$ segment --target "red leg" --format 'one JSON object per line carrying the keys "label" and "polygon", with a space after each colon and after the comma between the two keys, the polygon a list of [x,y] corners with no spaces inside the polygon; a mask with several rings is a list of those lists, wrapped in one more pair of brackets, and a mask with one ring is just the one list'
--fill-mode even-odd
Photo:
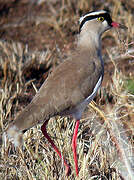
{"label": "red leg", "polygon": [[79,125],[79,120],[77,120],[76,123],[73,136],[72,142],[72,146],[74,159],[75,165],[76,174],[78,177],[78,166],[77,155],[76,151],[77,145],[77,136]]}
{"label": "red leg", "polygon": [[66,170],[65,168],[66,174],[67,175],[69,175],[70,171],[70,167],[69,166],[66,162],[64,158],[65,157],[62,157],[61,153],[50,137],[47,132],[46,129],[46,128],[48,121],[46,121],[42,126],[41,128],[42,132],[47,139],[50,143],[51,145],[57,153],[59,156],[61,160],[63,158],[64,163]]}

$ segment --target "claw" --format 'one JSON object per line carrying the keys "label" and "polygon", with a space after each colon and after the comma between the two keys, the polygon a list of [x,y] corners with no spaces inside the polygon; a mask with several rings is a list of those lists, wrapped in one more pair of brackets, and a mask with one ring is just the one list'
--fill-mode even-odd
{"label": "claw", "polygon": [[71,170],[70,166],[65,166],[65,172],[66,176],[69,176],[71,174]]}

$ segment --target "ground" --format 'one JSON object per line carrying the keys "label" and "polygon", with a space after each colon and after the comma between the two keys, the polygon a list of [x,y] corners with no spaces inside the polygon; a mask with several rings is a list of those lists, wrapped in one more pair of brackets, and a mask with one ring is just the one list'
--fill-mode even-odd
{"label": "ground", "polygon": [[[78,138],[78,150],[79,158],[80,179],[129,179],[134,174],[130,167],[126,165],[125,157],[129,155],[133,156],[133,141],[134,129],[133,131],[134,105],[134,70],[134,50],[133,46],[134,42],[134,22],[133,18],[134,12],[134,5],[133,0],[128,1],[122,0],[118,1],[110,0],[99,0],[95,1],[81,0],[46,0],[42,1],[34,0],[7,0],[5,1],[0,1],[0,97],[0,130],[1,138],[0,169],[1,179],[66,179],[64,172],[64,168],[60,160],[49,146],[48,142],[44,139],[40,130],[40,126],[32,128],[24,134],[25,145],[23,151],[14,149],[10,142],[5,148],[2,142],[2,135],[7,126],[24,107],[28,104],[48,75],[75,47],[75,42],[78,32],[78,20],[81,15],[88,11],[102,9],[109,9],[114,20],[127,26],[128,30],[114,30],[104,33],[102,46],[103,50],[103,57],[105,61],[105,74],[102,87],[95,99],[97,105],[93,103],[87,109],[83,116],[80,127]],[[57,117],[50,120],[48,127],[49,132],[64,155],[70,163],[72,171],[68,179],[76,179],[74,168],[71,146],[70,147],[75,122],[70,118],[61,118]]]}

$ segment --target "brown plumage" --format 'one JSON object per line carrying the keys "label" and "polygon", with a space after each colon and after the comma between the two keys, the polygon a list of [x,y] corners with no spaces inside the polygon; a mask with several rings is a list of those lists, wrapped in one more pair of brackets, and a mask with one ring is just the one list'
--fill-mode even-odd
{"label": "brown plumage", "polygon": [[[76,124],[72,141],[72,146],[73,150],[76,173],[78,176],[78,167],[76,150],[77,142],[76,144],[79,121],[84,110],[88,103],[93,99],[97,92],[97,91],[101,84],[103,78],[104,70],[104,65],[101,54],[101,42],[100,38],[102,33],[109,29],[113,27],[124,27],[117,23],[113,22],[109,14],[105,11],[98,11],[96,12],[92,12],[87,14],[80,19],[80,32],[76,48],[74,52],[50,74],[37,93],[30,104],[20,113],[12,124],[10,124],[5,134],[10,139],[18,146],[22,141],[22,131],[30,128],[40,123],[44,123],[41,128],[44,135],[61,158],[61,154],[58,149],[54,144],[47,133],[46,128],[49,119],[54,116],[59,115],[72,115],[76,120]],[[70,169],[64,158],[63,158],[66,169],[66,174],[68,174]]]}
{"label": "brown plumage", "polygon": [[82,55],[83,53],[83,58],[81,58],[81,54],[78,53],[73,55],[70,59],[67,60],[62,63],[56,68],[54,72],[51,73],[40,89],[35,96],[32,101],[19,115],[14,122],[14,123],[20,131],[21,130],[29,129],[31,127],[39,123],[43,123],[44,121],[49,119],[51,117],[57,115],[64,114],[64,112],[68,110],[72,111],[75,106],[80,103],[91,94],[101,74],[101,64],[99,60],[98,62],[98,58],[97,55],[92,57],[91,58],[91,54],[88,49],[88,51],[83,50]]}

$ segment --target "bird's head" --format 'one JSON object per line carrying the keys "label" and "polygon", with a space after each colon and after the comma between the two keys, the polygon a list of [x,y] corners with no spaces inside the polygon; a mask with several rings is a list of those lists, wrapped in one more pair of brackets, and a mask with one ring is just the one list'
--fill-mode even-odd
{"label": "bird's head", "polygon": [[81,34],[83,31],[90,32],[94,32],[99,34],[100,35],[104,32],[113,27],[116,28],[121,28],[126,29],[127,27],[118,23],[113,21],[110,15],[107,11],[103,10],[99,10],[101,11],[93,11],[86,14],[81,17],[79,21],[80,26],[79,31]]}

